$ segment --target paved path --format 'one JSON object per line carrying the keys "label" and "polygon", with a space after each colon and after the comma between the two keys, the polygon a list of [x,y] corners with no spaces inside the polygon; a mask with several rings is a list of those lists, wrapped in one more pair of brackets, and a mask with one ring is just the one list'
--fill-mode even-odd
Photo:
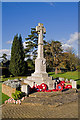
{"label": "paved path", "polygon": [[[53,93],[47,93],[48,95],[49,97],[44,96],[46,97],[42,98],[44,97],[30,97],[26,98],[22,104],[21,105],[9,104],[3,105],[2,110],[2,118],[12,118],[16,119],[17,118],[22,118],[20,119],[25,118],[78,118],[78,94],[73,92],[69,93],[71,94],[67,93],[62,95],[52,96],[51,94]],[[45,94],[46,93],[42,93],[42,96],[46,95]],[[39,93],[35,93],[34,96],[35,94],[39,95]],[[52,97],[49,96],[50,94]],[[54,101],[56,100],[57,102]],[[44,100],[45,98],[45,102]]]}
{"label": "paved path", "polygon": [[56,107],[52,106],[44,105],[33,105],[35,104],[31,105],[33,104],[30,105],[30,104],[14,105],[8,104],[5,106],[3,106],[2,115],[3,113],[2,118],[78,118],[78,106],[77,102],[73,102],[65,105],[64,105]]}

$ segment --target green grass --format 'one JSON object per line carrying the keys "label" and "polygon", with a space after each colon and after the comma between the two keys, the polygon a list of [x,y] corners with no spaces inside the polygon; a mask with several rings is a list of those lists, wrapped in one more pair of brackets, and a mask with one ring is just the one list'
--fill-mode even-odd
{"label": "green grass", "polygon": [[80,80],[78,80],[77,83],[77,88],[80,89]]}
{"label": "green grass", "polygon": [[0,81],[5,81],[9,79],[11,80],[19,78],[20,80],[20,78],[24,78],[24,79],[28,77],[26,76],[19,76],[15,77],[9,77],[0,79]]}
{"label": "green grass", "polygon": [[2,83],[0,83],[0,105],[4,103],[4,101],[9,99],[11,97],[8,96],[3,93],[2,92]]}
{"label": "green grass", "polygon": [[53,72],[49,72],[48,74],[54,78],[59,77],[61,77],[65,79],[67,78],[68,80],[72,79],[76,81],[77,81],[77,88],[80,89],[80,76],[79,78],[80,72],[76,71],[71,72],[70,70],[70,72],[60,73],[56,74]]}
{"label": "green grass", "polygon": [[8,98],[11,98],[3,93],[2,94],[2,103],[3,105],[4,101],[10,99]]}
{"label": "green grass", "polygon": [[78,71],[74,71],[72,72],[68,72],[55,74],[54,72],[49,72],[48,74],[54,78],[58,77],[62,77],[62,78],[66,79],[66,78],[70,80],[70,79],[77,80],[79,76],[78,77],[79,72]]}
{"label": "green grass", "polygon": [[0,82],[0,105],[2,102],[2,84]]}

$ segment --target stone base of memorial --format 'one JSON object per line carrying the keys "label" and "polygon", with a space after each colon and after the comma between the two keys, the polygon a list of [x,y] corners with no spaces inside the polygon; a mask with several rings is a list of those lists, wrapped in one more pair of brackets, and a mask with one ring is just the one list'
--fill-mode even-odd
{"label": "stone base of memorial", "polygon": [[[36,85],[34,84],[40,85],[41,83],[45,83],[48,87],[48,89],[55,89],[54,87],[55,81],[51,79],[53,78],[51,77],[46,76],[45,78],[45,74],[43,74],[39,73],[41,74],[37,73],[39,74],[35,73],[33,74],[32,75],[32,76],[26,78],[28,79],[24,79],[24,83],[26,83],[30,85],[30,87],[32,87]],[[42,76],[42,77],[41,78],[41,76]]]}

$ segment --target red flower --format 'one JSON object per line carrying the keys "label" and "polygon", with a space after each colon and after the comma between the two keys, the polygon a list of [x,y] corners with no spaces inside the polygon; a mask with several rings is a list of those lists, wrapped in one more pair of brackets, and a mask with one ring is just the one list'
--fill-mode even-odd
{"label": "red flower", "polygon": [[63,86],[60,84],[59,83],[56,87],[56,88],[58,91],[61,90],[59,91],[63,90]]}
{"label": "red flower", "polygon": [[60,81],[60,83],[64,88],[64,85],[65,81]]}
{"label": "red flower", "polygon": [[72,85],[67,85],[66,84],[65,89],[71,89],[72,87]]}
{"label": "red flower", "polygon": [[48,90],[45,92],[52,92],[52,90]]}
{"label": "red flower", "polygon": [[55,89],[52,89],[53,92],[54,90],[54,92],[59,90]]}

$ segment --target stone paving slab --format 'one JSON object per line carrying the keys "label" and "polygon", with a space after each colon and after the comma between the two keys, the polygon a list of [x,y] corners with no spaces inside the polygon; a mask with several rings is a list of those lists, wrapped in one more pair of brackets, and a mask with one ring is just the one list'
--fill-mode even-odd
{"label": "stone paving slab", "polygon": [[16,105],[8,104],[3,106],[2,111],[2,118],[15,118],[13,119],[20,118],[78,118],[78,106],[77,102],[78,101],[74,102],[64,105],[56,107],[52,106],[42,105],[34,105],[34,104],[32,105],[28,104]]}

